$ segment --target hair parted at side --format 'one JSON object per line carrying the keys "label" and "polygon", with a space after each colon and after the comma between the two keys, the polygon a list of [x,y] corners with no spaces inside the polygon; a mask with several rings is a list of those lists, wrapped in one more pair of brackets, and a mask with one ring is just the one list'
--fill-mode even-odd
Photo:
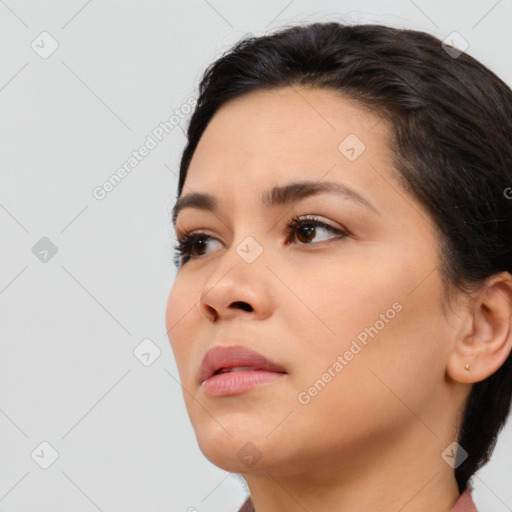
{"label": "hair parted at side", "polygon": [[[512,91],[499,77],[465,52],[455,59],[446,52],[438,38],[423,32],[377,25],[347,25],[335,22],[288,27],[266,36],[248,38],[239,42],[208,67],[200,81],[198,101],[188,127],[188,140],[181,159],[177,196],[181,195],[188,167],[201,136],[215,112],[229,100],[251,91],[298,85],[332,89],[366,107],[389,122],[393,130],[391,143],[398,177],[403,184],[431,214],[439,233],[441,244],[441,275],[448,288],[453,286],[463,291],[475,290],[489,277],[502,271],[512,272],[512,199],[504,194],[512,185]],[[460,493],[466,489],[472,476],[490,457],[498,435],[508,416],[512,394],[512,354],[499,370],[483,381],[474,384],[461,417],[461,425],[458,442],[468,453],[468,458],[454,470]]]}

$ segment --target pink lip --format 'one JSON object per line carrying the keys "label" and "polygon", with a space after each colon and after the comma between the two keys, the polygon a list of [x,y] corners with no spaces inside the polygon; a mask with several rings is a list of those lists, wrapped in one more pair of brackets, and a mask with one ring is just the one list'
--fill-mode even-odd
{"label": "pink lip", "polygon": [[[214,396],[230,395],[243,392],[265,383],[276,377],[286,374],[285,368],[256,352],[241,346],[215,346],[207,352],[200,367],[198,380],[206,394]],[[218,374],[214,374],[217,370],[234,368],[244,366],[251,367],[253,370],[239,370]]]}

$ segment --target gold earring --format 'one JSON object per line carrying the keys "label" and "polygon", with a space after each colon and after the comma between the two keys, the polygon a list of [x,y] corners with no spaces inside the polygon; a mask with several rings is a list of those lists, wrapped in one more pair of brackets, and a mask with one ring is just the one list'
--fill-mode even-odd
{"label": "gold earring", "polygon": [[465,370],[469,371],[471,370],[471,366],[470,363],[468,363],[464,366]]}

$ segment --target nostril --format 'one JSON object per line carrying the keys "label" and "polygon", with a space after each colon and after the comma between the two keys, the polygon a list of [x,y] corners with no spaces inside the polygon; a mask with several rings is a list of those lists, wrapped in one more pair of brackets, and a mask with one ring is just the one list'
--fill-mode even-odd
{"label": "nostril", "polygon": [[246,311],[252,311],[252,307],[248,304],[245,302],[241,301],[237,301],[232,303],[231,307],[238,307]]}
{"label": "nostril", "polygon": [[204,310],[211,320],[216,321],[216,320],[218,316],[216,311],[214,308],[207,304],[204,305]]}

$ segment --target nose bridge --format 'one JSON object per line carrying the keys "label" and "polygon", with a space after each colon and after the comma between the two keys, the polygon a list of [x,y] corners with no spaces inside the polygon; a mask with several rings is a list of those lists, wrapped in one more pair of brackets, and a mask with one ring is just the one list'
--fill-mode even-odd
{"label": "nose bridge", "polygon": [[231,244],[228,251],[233,251],[232,256],[237,263],[236,255],[245,263],[250,265],[258,260],[263,254],[265,250],[264,246],[269,247],[266,243],[270,235],[269,224],[265,221],[265,212],[261,210],[261,205],[257,201],[257,195],[253,194],[251,198],[246,198],[239,196],[237,200],[231,199],[230,207],[229,209],[232,213],[232,221],[229,227],[230,231]]}
{"label": "nose bridge", "polygon": [[263,244],[258,241],[255,237],[263,238],[263,232],[257,236],[250,235],[245,227],[240,227],[233,235],[231,244],[220,258],[214,269],[205,280],[200,300],[201,310],[209,315],[214,315],[240,314],[236,311],[251,312],[260,315],[267,314],[270,303],[270,296],[266,275],[267,271],[265,264],[265,257]]}

